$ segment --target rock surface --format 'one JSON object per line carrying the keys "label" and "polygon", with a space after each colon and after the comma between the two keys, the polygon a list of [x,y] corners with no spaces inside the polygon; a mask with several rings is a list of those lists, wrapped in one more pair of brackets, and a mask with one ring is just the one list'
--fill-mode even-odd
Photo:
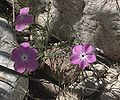
{"label": "rock surface", "polygon": [[[110,58],[114,60],[119,60],[120,58],[120,14],[116,8],[116,0],[66,0],[35,0],[33,4],[33,8],[36,8],[33,10],[38,10],[34,12],[37,13],[36,20],[37,23],[42,26],[45,26],[45,21],[47,21],[47,18],[49,14],[49,30],[50,34],[55,34],[59,37],[63,39],[67,39],[70,38],[70,33],[74,31],[70,29],[72,28],[70,27],[74,27],[74,30],[77,31],[80,36],[80,39],[82,39],[82,42],[92,43],[93,44],[98,48],[104,51],[104,54]],[[105,72],[107,73],[104,78],[105,85],[102,91],[100,91],[102,96],[98,97],[93,98],[95,99],[91,99],[87,98],[89,100],[98,100],[98,98],[102,100],[120,100],[120,84],[118,80],[114,80],[113,76],[114,78],[118,73],[115,69],[111,69],[111,70],[106,72],[105,69],[104,68],[106,67],[99,65],[95,66],[96,70],[98,73],[98,78],[102,78],[101,77],[104,73]],[[103,84],[100,83],[96,78],[92,76],[94,74],[89,73],[89,77],[93,80],[87,80],[85,85],[83,86],[87,85],[86,88],[97,89],[99,89]],[[89,96],[93,95],[96,91],[95,90],[91,90],[87,89],[85,96]],[[50,13],[48,14],[48,4],[50,7]],[[42,9],[40,8],[41,3],[43,4]],[[118,4],[120,4],[120,0],[118,0]],[[77,84],[78,88],[81,84]],[[7,49],[3,47],[2,49],[7,50]],[[8,45],[7,47],[11,46],[12,45]],[[1,45],[4,46],[4,44]],[[6,51],[9,52],[9,51],[10,50]],[[70,80],[69,77],[68,80]]]}
{"label": "rock surface", "polygon": [[[19,88],[21,87],[22,89],[23,87],[26,91],[28,87],[28,80],[24,78],[19,78],[19,79],[17,82],[18,76],[17,76],[10,74],[6,73],[8,72],[4,72],[0,71],[0,79],[3,79],[3,81],[6,81],[12,85],[12,86],[9,85],[5,83],[0,81],[0,100],[22,100],[24,98],[25,94],[25,92],[22,92],[24,91]],[[15,46],[13,45],[16,45],[16,40],[15,42],[14,36],[12,32],[8,26],[8,24],[6,20],[2,18],[0,18],[0,65],[2,65],[3,66],[14,70],[13,65],[14,64],[11,60],[10,55]],[[20,87],[19,87],[15,84],[18,84]]]}
{"label": "rock surface", "polygon": [[[118,60],[120,57],[120,18],[118,10],[116,8],[116,1],[114,0],[94,0],[96,1],[90,0],[85,0],[85,7],[83,12],[83,16],[80,21],[76,23],[75,28],[75,30],[77,30],[83,40],[81,41],[86,42],[88,42],[93,44],[98,48],[102,49],[106,55],[112,59],[114,59]],[[120,0],[118,0],[118,4],[120,4]]]}
{"label": "rock surface", "polygon": [[38,16],[36,16],[36,22],[42,26],[44,26],[46,21],[47,21],[48,16],[49,18],[49,26],[50,26],[49,30],[50,32],[48,33],[52,34],[50,33],[54,34],[60,38],[64,39],[66,40],[70,38],[70,33],[74,31],[70,28],[78,21],[79,21],[82,15],[82,12],[84,8],[84,4],[83,0],[45,0],[47,5],[49,4],[50,10],[49,15],[48,13],[48,6],[45,7],[45,11],[41,12],[43,13],[38,12]]}

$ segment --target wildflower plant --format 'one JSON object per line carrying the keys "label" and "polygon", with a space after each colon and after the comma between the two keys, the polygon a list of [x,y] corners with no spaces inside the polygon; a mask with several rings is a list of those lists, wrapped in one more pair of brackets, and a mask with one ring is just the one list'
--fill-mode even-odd
{"label": "wildflower plant", "polygon": [[[69,90],[69,86],[72,86],[72,84],[81,85],[81,81],[85,83],[85,80],[87,80],[88,76],[86,72],[88,70],[93,72],[93,74],[96,78],[97,79],[101,81],[99,77],[97,77],[96,72],[97,74],[96,70],[92,64],[97,61],[97,58],[95,53],[95,49],[93,45],[89,43],[81,43],[80,38],[79,39],[73,38],[68,41],[64,41],[60,39],[57,36],[53,35],[54,38],[57,39],[57,43],[52,43],[49,38],[50,30],[50,18],[49,13],[50,7],[46,7],[48,8],[48,17],[45,23],[46,23],[45,26],[41,26],[34,22],[34,17],[32,12],[28,12],[32,9],[27,5],[25,5],[30,3],[27,3],[22,6],[21,7],[17,13],[15,20],[15,30],[19,32],[22,32],[22,34],[26,34],[24,30],[25,30],[26,28],[30,38],[28,41],[22,41],[18,47],[15,47],[12,52],[12,56],[11,57],[14,62],[14,65],[15,71],[24,75],[24,72],[29,72],[27,78],[30,79],[29,74],[34,73],[33,75],[37,73],[34,72],[40,71],[38,70],[44,69],[46,63],[48,65],[51,72],[50,76],[51,75],[49,80],[51,81],[55,80],[54,84],[59,86],[59,92]],[[38,79],[34,79],[37,77],[32,76],[34,77],[33,81],[38,82]],[[30,27],[27,29],[28,25]],[[73,37],[74,35],[76,33],[73,33]],[[44,74],[48,74],[50,73],[46,73]],[[38,62],[41,61],[41,63]]]}
{"label": "wildflower plant", "polygon": [[[78,65],[83,70],[91,64],[96,61],[96,57],[95,55],[93,46],[89,44],[82,44],[77,45],[72,42],[74,42],[73,40],[69,41],[63,41],[56,36],[53,36],[60,42],[58,43],[50,43],[49,38],[50,30],[49,13],[50,7],[48,4],[48,18],[47,18],[45,26],[41,26],[35,23],[34,20],[34,14],[30,13],[29,12],[30,8],[26,6],[26,7],[21,8],[18,15],[16,15],[15,24],[15,30],[24,34],[27,34],[23,32],[29,25],[28,33],[31,38],[32,36],[32,40],[25,42],[26,41],[21,42],[19,46],[14,49],[13,49],[12,53],[12,57],[11,57],[14,62],[14,66],[15,70],[16,71],[20,73],[29,72],[34,73],[35,70],[39,70],[38,66],[39,68],[44,67],[45,64],[49,65],[50,69],[52,73],[51,77],[55,80],[60,88],[59,87],[59,92],[64,91],[76,80],[77,80],[80,70],[76,68],[73,64]],[[43,62],[41,64],[37,62],[40,60]],[[72,54],[70,54],[71,50],[72,48]],[[33,45],[34,47],[34,48],[32,47]]]}
{"label": "wildflower plant", "polygon": [[28,25],[32,24],[34,19],[33,15],[29,14],[29,7],[25,7],[21,9],[20,10],[19,14],[16,18],[15,23],[15,29],[18,31],[23,31],[26,27],[27,29]]}

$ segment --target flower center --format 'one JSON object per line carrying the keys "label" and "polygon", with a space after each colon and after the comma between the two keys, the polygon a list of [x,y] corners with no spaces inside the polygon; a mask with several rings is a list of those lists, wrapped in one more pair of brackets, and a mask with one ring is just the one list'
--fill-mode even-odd
{"label": "flower center", "polygon": [[82,55],[83,58],[85,55]]}
{"label": "flower center", "polygon": [[28,59],[28,55],[24,54],[21,56],[22,61],[26,61]]}
{"label": "flower center", "polygon": [[86,59],[86,55],[83,51],[80,55],[80,59],[82,60]]}

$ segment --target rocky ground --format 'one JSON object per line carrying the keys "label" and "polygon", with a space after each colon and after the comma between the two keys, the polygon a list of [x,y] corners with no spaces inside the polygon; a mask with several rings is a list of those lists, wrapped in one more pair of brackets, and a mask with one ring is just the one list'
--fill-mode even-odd
{"label": "rocky ground", "polygon": [[[35,20],[38,25],[44,26],[45,24],[43,17],[46,21],[47,17],[47,12],[45,11],[49,8],[45,5],[50,3],[51,7],[50,12],[51,21],[50,25],[50,29],[49,42],[53,44],[52,48],[47,50],[47,52],[53,52],[58,51],[63,53],[47,58],[43,64],[40,60],[40,68],[33,72],[29,76],[40,81],[38,83],[33,80],[29,80],[21,76],[17,82],[18,76],[6,72],[0,71],[0,80],[7,79],[5,80],[10,80],[14,88],[13,88],[7,84],[0,81],[0,99],[3,100],[63,100],[120,100],[120,66],[119,62],[120,54],[120,46],[119,42],[120,28],[120,15],[119,10],[120,0],[95,0],[97,1],[91,0],[50,0],[50,2],[47,0],[34,0],[31,4],[34,12],[36,16],[35,15]],[[13,63],[10,59],[10,55],[13,49],[17,45],[23,41],[27,41],[31,38],[29,34],[24,35],[16,33],[9,26],[12,20],[7,20],[12,18],[12,0],[1,0],[0,3],[0,60],[0,65],[13,69],[12,67]],[[69,58],[70,52],[68,52],[70,43],[69,42],[74,36],[75,41],[79,40],[83,42],[90,43],[94,45],[96,49],[97,58],[97,62],[96,62],[83,72],[79,70],[76,66],[71,66],[69,63]],[[53,39],[53,34],[57,35],[63,42]],[[59,42],[64,45],[59,47]],[[16,10],[19,9],[19,5],[14,5],[17,6]],[[74,33],[74,35],[71,36],[71,33]],[[78,37],[76,40],[76,33]]]}

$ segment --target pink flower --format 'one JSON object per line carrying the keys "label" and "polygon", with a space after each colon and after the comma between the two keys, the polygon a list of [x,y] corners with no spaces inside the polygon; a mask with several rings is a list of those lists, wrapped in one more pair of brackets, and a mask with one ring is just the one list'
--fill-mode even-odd
{"label": "pink flower", "polygon": [[38,63],[36,59],[37,55],[37,53],[36,49],[31,48],[29,43],[27,42],[23,42],[25,43],[22,43],[19,47],[14,49],[12,52],[12,60],[15,62],[14,67],[16,71],[22,73],[26,71],[31,72],[35,70],[36,70],[37,66],[38,68]]}
{"label": "pink flower", "polygon": [[93,49],[92,45],[88,44],[82,44],[84,45],[79,45],[75,46],[72,50],[72,54],[70,58],[70,62],[73,64],[79,64],[80,68],[83,70],[88,66],[90,65],[88,64],[95,62],[96,61],[96,57],[94,53],[94,47]]}
{"label": "pink flower", "polygon": [[33,23],[33,19],[34,19],[33,15],[29,14],[29,7],[25,7],[25,8],[20,9],[20,14],[16,17],[15,24],[15,29],[18,31],[22,31],[29,25]]}

